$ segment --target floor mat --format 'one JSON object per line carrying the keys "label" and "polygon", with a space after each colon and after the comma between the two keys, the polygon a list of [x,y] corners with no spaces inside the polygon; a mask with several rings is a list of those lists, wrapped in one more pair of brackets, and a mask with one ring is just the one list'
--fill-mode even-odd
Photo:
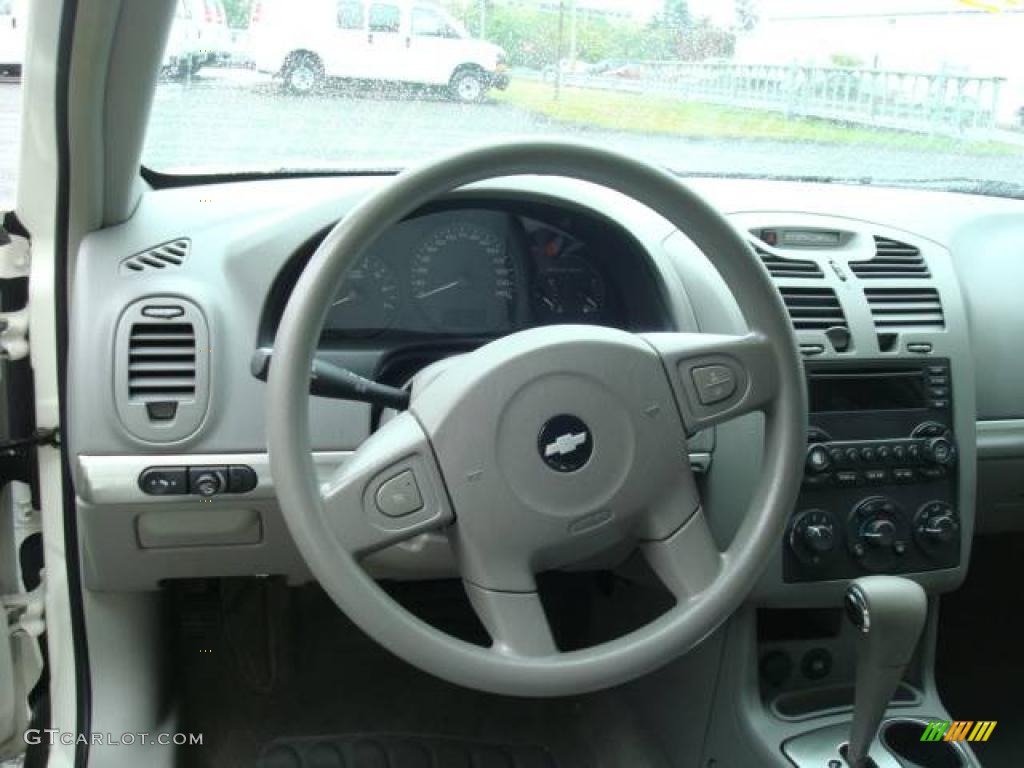
{"label": "floor mat", "polygon": [[432,737],[395,734],[349,734],[340,736],[293,740],[279,740],[269,745],[259,757],[257,768],[433,768],[439,766],[446,768],[559,768],[547,749],[525,745],[495,745]]}

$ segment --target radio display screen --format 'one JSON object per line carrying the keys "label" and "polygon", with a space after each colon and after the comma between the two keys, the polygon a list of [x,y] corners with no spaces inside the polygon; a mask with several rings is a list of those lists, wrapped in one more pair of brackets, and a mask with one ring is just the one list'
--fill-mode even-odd
{"label": "radio display screen", "polygon": [[879,372],[852,374],[828,373],[813,373],[808,378],[809,407],[811,412],[897,410],[927,408],[927,402],[924,376],[921,370],[885,373]]}

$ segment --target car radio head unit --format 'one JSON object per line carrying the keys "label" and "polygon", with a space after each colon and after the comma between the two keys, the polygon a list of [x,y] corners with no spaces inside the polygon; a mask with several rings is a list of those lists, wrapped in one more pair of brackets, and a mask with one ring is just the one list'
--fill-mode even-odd
{"label": "car radio head unit", "polygon": [[956,567],[960,558],[959,516],[956,507],[957,444],[954,432],[949,361],[942,358],[923,361],[810,362],[806,367],[810,421],[804,483],[784,544],[783,577],[788,582],[846,579],[873,572],[906,573]]}

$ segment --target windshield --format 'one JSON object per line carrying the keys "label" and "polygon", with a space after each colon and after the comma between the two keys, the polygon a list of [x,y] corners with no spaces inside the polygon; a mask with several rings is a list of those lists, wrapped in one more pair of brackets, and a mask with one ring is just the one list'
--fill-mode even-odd
{"label": "windshield", "polygon": [[1024,6],[1015,0],[454,0],[436,3],[396,0],[180,0],[165,52],[146,141],[144,165],[167,174],[396,169],[465,146],[518,137],[560,136],[584,139],[626,151],[685,174],[797,177],[958,188],[1004,194],[1024,178]]}

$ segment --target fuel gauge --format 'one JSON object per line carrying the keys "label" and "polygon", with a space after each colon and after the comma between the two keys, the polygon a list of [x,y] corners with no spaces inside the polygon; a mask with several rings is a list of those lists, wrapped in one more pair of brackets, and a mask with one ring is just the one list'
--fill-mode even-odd
{"label": "fuel gauge", "polygon": [[533,287],[533,304],[538,321],[544,324],[569,323],[600,323],[605,311],[607,290],[604,280],[596,268],[581,256],[570,252],[546,259],[542,262]]}

